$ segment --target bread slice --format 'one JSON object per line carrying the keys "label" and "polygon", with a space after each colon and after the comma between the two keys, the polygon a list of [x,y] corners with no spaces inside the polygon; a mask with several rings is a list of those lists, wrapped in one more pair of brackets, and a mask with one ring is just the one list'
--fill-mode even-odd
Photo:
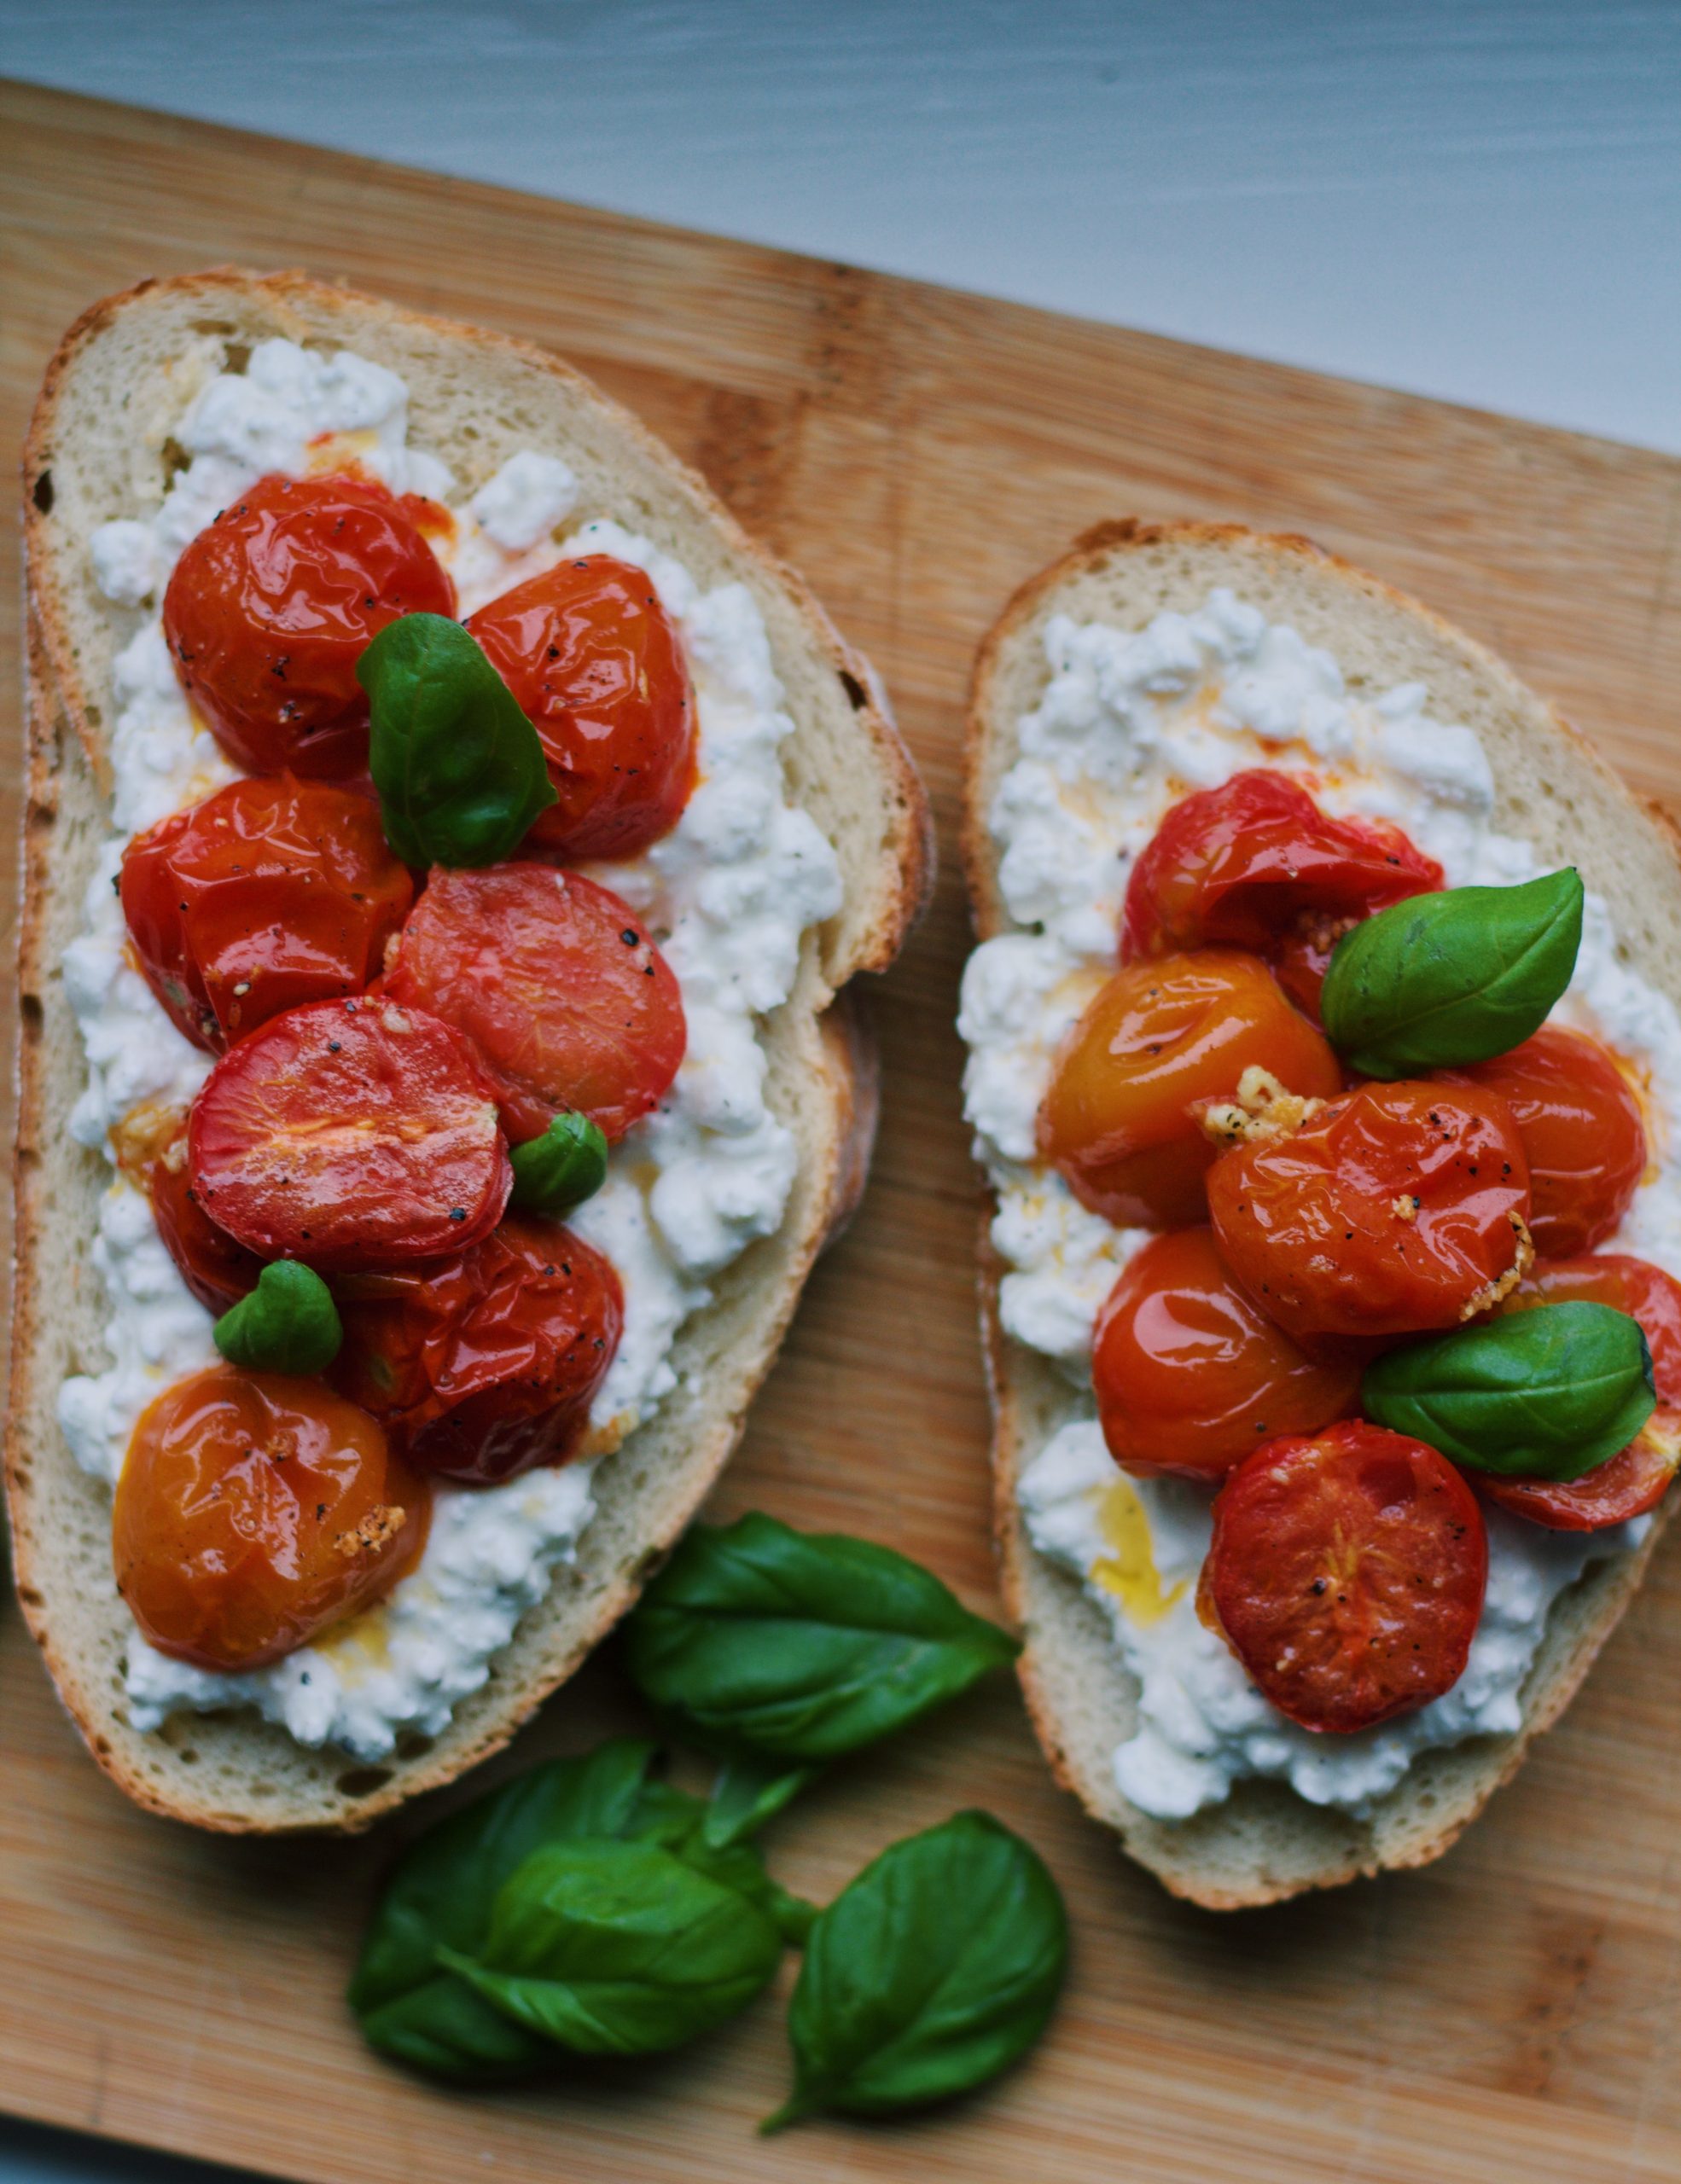
{"label": "bread slice", "polygon": [[[982,939],[1009,927],[986,821],[998,781],[1017,756],[1016,726],[1045,688],[1044,625],[1053,613],[1135,630],[1163,609],[1194,611],[1221,584],[1335,654],[1355,692],[1422,681],[1436,716],[1470,724],[1483,740],[1498,787],[1494,825],[1531,838],[1544,857],[1573,864],[1608,903],[1631,961],[1655,985],[1681,1003],[1681,868],[1675,832],[1662,814],[1634,798],[1597,754],[1495,657],[1418,603],[1298,537],[1258,535],[1236,526],[1133,520],[1099,525],[1014,596],[983,643],[974,673],[967,732],[964,852],[975,922]],[[1182,1822],[1160,1821],[1131,1805],[1114,1786],[1111,1755],[1136,1728],[1137,1684],[1116,1659],[1106,1622],[1075,1580],[1032,1549],[1015,1500],[1015,1480],[1079,1406],[1056,1367],[1003,1333],[996,1309],[998,1274],[982,1230],[982,1316],[995,1418],[996,1516],[1008,1602],[1026,1632],[1021,1672],[1032,1717],[1056,1777],[1174,1892],[1215,1909],[1260,1904],[1377,1871],[1422,1864],[1440,1856],[1520,1764],[1532,1740],[1559,1716],[1637,1589],[1669,1504],[1638,1554],[1593,1565],[1556,1600],[1524,1692],[1522,1731],[1424,1753],[1365,1820],[1311,1804],[1278,1780],[1241,1782],[1225,1802]]]}
{"label": "bread slice", "polygon": [[[933,857],[925,799],[870,668],[838,636],[799,577],[754,544],[706,486],[629,413],[540,348],[288,274],[260,277],[225,270],[143,285],[93,307],[67,334],[49,368],[25,450],[30,754],[20,973],[23,1039],[16,1176],[18,1272],[6,1471],[20,1595],[61,1694],[102,1766],[149,1809],[226,1832],[362,1827],[404,1798],[449,1780],[503,1744],[610,1626],[689,1521],[740,1437],[747,1408],[774,1357],[814,1258],[861,1190],[874,1115],[873,1064],[858,1019],[835,999],[854,973],[887,967],[927,897]],[[270,337],[362,353],[408,381],[411,439],[442,457],[468,491],[521,448],[562,456],[582,482],[573,520],[612,514],[679,558],[704,588],[738,578],[759,602],[795,730],[783,747],[786,783],[837,850],[844,907],[806,940],[793,994],[765,1025],[771,1106],[797,1136],[799,1176],[780,1231],[748,1248],[714,1283],[715,1301],[684,1326],[674,1354],[679,1387],[596,1472],[597,1511],[578,1554],[439,1737],[410,1739],[387,1764],[358,1765],[331,1748],[310,1751],[251,1713],[176,1717],[160,1734],[137,1734],[122,1716],[124,1617],[111,1577],[108,1493],[79,1471],[62,1441],[54,1407],[64,1376],[102,1362],[103,1300],[85,1263],[107,1170],[64,1128],[84,1066],[58,967],[108,823],[106,735],[113,656],[133,624],[94,590],[86,548],[96,525],[156,507],[175,459],[168,437],[197,383]]]}

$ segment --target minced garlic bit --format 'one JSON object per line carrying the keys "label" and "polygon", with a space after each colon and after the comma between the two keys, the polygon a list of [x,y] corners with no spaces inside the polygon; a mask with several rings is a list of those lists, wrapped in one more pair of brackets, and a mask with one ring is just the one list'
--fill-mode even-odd
{"label": "minced garlic bit", "polygon": [[1212,1104],[1201,1115],[1201,1130],[1215,1144],[1224,1147],[1271,1141],[1292,1136],[1328,1104],[1323,1099],[1294,1095],[1270,1071],[1253,1064],[1242,1072],[1235,1101]]}
{"label": "minced garlic bit", "polygon": [[1393,1200],[1392,1211],[1395,1217],[1404,1222],[1412,1223],[1416,1220],[1421,1201],[1416,1195],[1403,1193]]}
{"label": "minced garlic bit", "polygon": [[374,1552],[387,1544],[402,1528],[406,1520],[406,1511],[399,1506],[384,1505],[372,1509],[355,1528],[339,1534],[334,1543],[337,1552],[349,1560],[364,1552]]}
{"label": "minced garlic bit", "polygon": [[1487,1283],[1470,1298],[1461,1310],[1460,1319],[1465,1322],[1497,1306],[1515,1288],[1533,1267],[1536,1255],[1530,1231],[1523,1217],[1514,1211],[1509,1217],[1516,1237],[1516,1250],[1512,1265],[1496,1281]]}

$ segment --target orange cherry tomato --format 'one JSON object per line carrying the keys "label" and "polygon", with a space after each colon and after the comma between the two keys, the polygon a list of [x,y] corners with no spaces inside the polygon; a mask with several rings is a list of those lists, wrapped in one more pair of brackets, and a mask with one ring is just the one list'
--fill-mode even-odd
{"label": "orange cherry tomato", "polygon": [[1166,1472],[1204,1478],[1221,1476],[1263,1439],[1313,1431],[1356,1408],[1362,1362],[1350,1354],[1312,1359],[1258,1310],[1220,1263],[1209,1228],[1199,1227],[1155,1237],[1131,1258],[1098,1317],[1091,1365],[1099,1413],[1108,1449],[1121,1468],[1136,1474]]}
{"label": "orange cherry tomato", "polygon": [[1132,868],[1123,911],[1122,961],[1219,944],[1244,948],[1268,958],[1292,998],[1314,1016],[1330,953],[1341,932],[1381,908],[1443,886],[1443,870],[1397,829],[1381,822],[1335,819],[1324,815],[1300,784],[1268,769],[1242,771],[1218,787],[1192,793],[1172,807]]}
{"label": "orange cherry tomato", "polygon": [[428,1528],[430,1486],[388,1450],[384,1430],[369,1415],[312,1380],[245,1372],[224,1364],[174,1384],[141,1414],[116,1489],[112,1536],[117,1585],[148,1642],[167,1655],[214,1670],[252,1670],[280,1658],[386,1594],[418,1557]]}
{"label": "orange cherry tomato", "polygon": [[1585,1034],[1549,1024],[1506,1054],[1463,1070],[1439,1072],[1442,1082],[1480,1084],[1502,1095],[1510,1109],[1524,1144],[1530,1170],[1533,1205],[1530,1223],[1538,1251],[1553,1257],[1588,1252],[1613,1234],[1626,1213],[1647,1165],[1649,1149],[1639,1103],[1605,1046]]}
{"label": "orange cherry tomato", "polygon": [[366,764],[368,701],[354,672],[365,645],[389,622],[414,611],[454,615],[455,589],[408,508],[375,481],[347,474],[294,480],[273,474],[265,477],[188,543],[171,578],[164,599],[163,627],[182,683],[234,762],[257,774],[290,769],[303,775],[339,779],[358,773]]}
{"label": "orange cherry tomato", "polygon": [[283,775],[241,779],[131,839],[123,857],[119,893],[131,940],[149,985],[185,1036],[216,1053],[278,1013],[307,1002],[359,993],[379,972],[387,941],[400,925],[413,898],[413,880],[385,842],[376,805],[346,789]]}
{"label": "orange cherry tomato", "polygon": [[473,1250],[419,1271],[349,1278],[337,1287],[346,1342],[331,1376],[344,1392],[383,1420],[394,1444],[423,1470],[474,1484],[498,1484],[538,1464],[561,1461],[574,1451],[588,1422],[590,1408],[616,1352],[623,1325],[622,1287],[611,1263],[571,1230],[549,1221],[512,1214]]}
{"label": "orange cherry tomato", "polygon": [[1523,1310],[1543,1303],[1587,1299],[1629,1313],[1640,1322],[1650,1348],[1659,1407],[1633,1443],[1584,1476],[1570,1482],[1488,1474],[1477,1480],[1487,1498],[1515,1513],[1551,1529],[1576,1531],[1595,1531],[1646,1513],[1663,1497],[1681,1464],[1681,1285],[1650,1263],[1626,1255],[1608,1254],[1540,1261],[1502,1308],[1503,1311]]}
{"label": "orange cherry tomato", "polygon": [[147,1179],[154,1220],[160,1238],[190,1292],[208,1310],[219,1316],[255,1287],[265,1261],[231,1237],[207,1217],[193,1192],[185,1132],[151,1163]]}
{"label": "orange cherry tomato", "polygon": [[1521,1256],[1521,1228],[1529,1211],[1528,1174],[1521,1139],[1504,1100],[1485,1089],[1408,1081],[1367,1086],[1330,1104],[1292,1136],[1251,1142],[1223,1154],[1207,1176],[1209,1210],[1222,1258],[1265,1311],[1298,1340],[1311,1345],[1325,1337],[1374,1338],[1453,1327],[1475,1309],[1478,1293],[1505,1275]]}
{"label": "orange cherry tomato", "polygon": [[678,981],[637,916],[619,897],[580,875],[531,862],[474,870],[435,869],[404,928],[387,971],[383,990],[393,1000],[428,1009],[471,1041],[494,1083],[509,1137],[518,1143],[540,1135],[555,1113],[569,1110],[588,1113],[613,1142],[658,1105],[683,1059],[686,1028]]}
{"label": "orange cherry tomato", "polygon": [[1262,1695],[1289,1718],[1310,1730],[1350,1734],[1422,1706],[1447,1692],[1463,1672],[1480,1617],[1488,1571],[1486,1533],[1475,1496],[1456,1467],[1425,1443],[1362,1421],[1345,1421],[1308,1438],[1289,1437],[1264,1443],[1230,1472],[1213,1504],[1213,1536],[1199,1587],[1199,1607],[1222,1633]]}
{"label": "orange cherry tomato", "polygon": [[1323,1036],[1291,1006],[1266,967],[1251,956],[1220,949],[1135,964],[1114,974],[1089,1006],[1060,1053],[1037,1120],[1040,1156],[1062,1173],[1082,1203],[1114,1223],[1169,1228],[1192,1224],[1205,1217],[1204,1178],[1215,1156],[1198,1119],[1206,1104],[1234,1096],[1245,1069],[1258,1065],[1302,1096],[1329,1097],[1342,1087],[1339,1064]]}
{"label": "orange cherry tomato", "polygon": [[539,734],[558,801],[538,817],[527,838],[528,846],[573,860],[633,857],[671,828],[681,813],[695,782],[695,706],[680,639],[646,572],[608,555],[560,563],[480,608],[466,623]]}
{"label": "orange cherry tomato", "polygon": [[189,1122],[189,1162],[192,1189],[202,1210],[229,1234],[266,1259],[294,1257],[323,1272],[382,1271],[459,1252],[489,1232],[501,1215],[511,1187],[511,1170],[491,1089],[465,1041],[435,1018],[385,999],[310,1004],[273,1019],[224,1056],[197,1095]]}

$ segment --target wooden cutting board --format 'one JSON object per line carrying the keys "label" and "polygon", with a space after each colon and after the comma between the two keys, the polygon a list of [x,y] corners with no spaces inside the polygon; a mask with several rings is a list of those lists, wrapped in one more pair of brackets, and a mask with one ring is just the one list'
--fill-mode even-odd
{"label": "wooden cutting board", "polygon": [[[997,1612],[970,1257],[978,1194],[960,1116],[955,992],[967,938],[954,844],[959,719],[971,650],[1010,590],[1095,519],[1131,511],[1224,517],[1306,531],[1447,611],[1557,700],[1640,787],[1681,804],[1680,463],[1649,454],[828,264],[34,90],[0,88],[0,434],[16,446],[39,375],[63,326],[91,299],[141,277],[224,261],[308,269],[551,344],[643,414],[770,543],[794,559],[883,673],[934,796],[946,868],[932,913],[875,996],[887,1070],[881,1151],[860,1219],[818,1273],[717,1504],[875,1535],[930,1561],[978,1608]],[[1065,2006],[1029,2065],[980,2100],[892,2129],[813,2123],[767,2142],[752,2135],[787,2076],[779,1998],[685,2055],[492,2097],[448,2095],[385,2069],[363,2051],[339,1998],[376,1873],[416,1815],[354,1844],[213,1841],[133,1811],[82,1755],[8,1600],[0,1629],[0,2107],[300,2179],[433,2184],[479,2175],[624,2184],[671,2179],[1240,2180],[1245,2184],[1672,2179],[1681,2169],[1681,1535],[1675,1537],[1569,1717],[1463,1844],[1436,1867],[1266,1912],[1222,1918],[1175,1905],[1053,1789],[1006,1681],[826,1782],[771,1831],[771,1859],[790,1885],[824,1897],[886,1841],[970,1803],[987,1805],[1041,1846],[1068,1895],[1076,1944]],[[635,1705],[608,1660],[564,1692],[498,1770],[635,1723]],[[16,805],[15,676],[8,663],[3,796]],[[15,571],[0,591],[15,657]]]}

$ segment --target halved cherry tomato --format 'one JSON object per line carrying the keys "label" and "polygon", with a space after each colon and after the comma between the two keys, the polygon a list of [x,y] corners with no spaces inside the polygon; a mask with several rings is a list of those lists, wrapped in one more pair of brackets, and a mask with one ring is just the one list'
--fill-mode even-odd
{"label": "halved cherry tomato", "polygon": [[166,589],[162,622],[180,681],[235,763],[259,774],[290,769],[311,777],[340,778],[356,774],[366,763],[368,700],[353,671],[364,646],[388,623],[409,613],[455,613],[455,588],[409,511],[377,482],[349,474],[295,479],[266,475],[187,544]]}
{"label": "halved cherry tomato", "polygon": [[1255,1307],[1220,1263],[1209,1228],[1201,1226],[1154,1238],[1131,1258],[1098,1316],[1091,1367],[1099,1413],[1108,1449],[1122,1468],[1136,1474],[1166,1472],[1205,1478],[1221,1476],[1261,1441],[1278,1435],[1311,1432],[1356,1407],[1362,1361],[1347,1353],[1312,1360]]}
{"label": "halved cherry tomato", "polygon": [[1362,1421],[1343,1421],[1310,1437],[1267,1441],[1230,1472],[1213,1505],[1213,1536],[1199,1586],[1199,1607],[1221,1632],[1262,1694],[1289,1718],[1312,1731],[1353,1734],[1423,1705],[1448,1691],[1463,1672],[1480,1613],[1488,1570],[1486,1533],[1475,1493],[1452,1465],[1425,1443]]}
{"label": "halved cherry tomato", "polygon": [[465,1040],[435,1018],[385,999],[315,1003],[275,1018],[229,1052],[214,1068],[195,1101],[189,1124],[189,1162],[193,1193],[212,1221],[265,1259],[294,1257],[323,1272],[381,1271],[457,1252],[489,1232],[503,1212],[513,1180],[506,1143],[497,1123],[492,1090]]}
{"label": "halved cherry tomato", "polygon": [[187,1140],[184,1131],[150,1165],[147,1181],[158,1233],[189,1290],[206,1309],[219,1316],[255,1287],[265,1261],[212,1223],[196,1199],[189,1168]]}
{"label": "halved cherry tomato", "polygon": [[1220,949],[1131,965],[1114,974],[1090,1004],[1058,1056],[1037,1121],[1040,1156],[1063,1174],[1083,1204],[1116,1223],[1172,1227],[1189,1225],[1205,1217],[1204,1177],[1215,1155],[1198,1121],[1205,1104],[1233,1096],[1246,1068],[1257,1065],[1301,1096],[1331,1097],[1342,1088],[1339,1065],[1322,1034],[1292,1007],[1267,969],[1252,956]]}
{"label": "halved cherry tomato", "polygon": [[1639,1102],[1605,1046],[1585,1034],[1550,1024],[1500,1057],[1463,1070],[1439,1072],[1442,1082],[1480,1084],[1505,1099],[1522,1138],[1530,1169],[1533,1206],[1529,1222],[1538,1251],[1554,1257],[1587,1252],[1612,1234],[1626,1211],[1647,1165],[1648,1147]]}
{"label": "halved cherry tomato", "polygon": [[1604,1304],[1635,1316],[1648,1336],[1659,1407],[1632,1444],[1579,1478],[1564,1482],[1490,1474],[1477,1479],[1485,1495],[1504,1508],[1550,1529],[1579,1531],[1598,1530],[1647,1513],[1663,1497],[1681,1464],[1681,1285],[1649,1262],[1626,1255],[1608,1254],[1541,1261],[1501,1308],[1503,1311],[1523,1310],[1544,1303],[1584,1299]]}
{"label": "halved cherry tomato", "polygon": [[386,1594],[418,1557],[428,1530],[430,1486],[388,1449],[384,1431],[372,1417],[314,1381],[218,1366],[172,1385],[141,1414],[116,1488],[112,1537],[117,1585],[148,1642],[167,1655],[212,1670],[251,1670],[278,1659]]}
{"label": "halved cherry tomato", "polygon": [[681,642],[645,571],[609,555],[596,555],[558,564],[478,609],[466,623],[539,734],[558,799],[531,828],[527,845],[573,860],[630,857],[668,831],[679,816],[695,783],[695,706]]}
{"label": "halved cherry tomato", "polygon": [[1317,1017],[1318,994],[1335,940],[1349,927],[1382,907],[1443,886],[1443,870],[1397,829],[1381,822],[1335,819],[1324,815],[1300,784],[1267,769],[1240,772],[1219,787],[1194,793],[1172,807],[1136,863],[1129,881],[1121,929],[1123,961],[1219,944],[1244,948],[1269,959],[1292,998]]}
{"label": "halved cherry tomato", "polygon": [[1371,1338],[1452,1327],[1480,1307],[1475,1300],[1525,1257],[1522,1239],[1530,1205],[1527,1168],[1516,1126],[1500,1096],[1481,1089],[1405,1081],[1367,1086],[1332,1103],[1290,1136],[1253,1141],[1224,1153],[1207,1176],[1208,1201],[1216,1239],[1224,1262],[1268,1316],[1309,1345],[1325,1337]]}
{"label": "halved cherry tomato", "polygon": [[423,1470],[473,1484],[495,1484],[573,1453],[587,1424],[590,1405],[616,1352],[623,1322],[623,1289],[611,1263],[567,1228],[547,1221],[511,1215],[473,1250],[419,1271],[349,1278],[336,1287],[346,1340],[332,1374],[335,1385],[383,1420],[394,1443]]}
{"label": "halved cherry tomato", "polygon": [[394,1001],[428,1009],[469,1038],[494,1083],[509,1136],[516,1143],[540,1135],[555,1112],[586,1112],[614,1142],[656,1106],[675,1076],[685,1050],[686,1028],[678,981],[635,914],[614,894],[578,874],[532,862],[474,870],[434,869],[405,926],[387,974],[384,992]]}
{"label": "halved cherry tomato", "polygon": [[386,942],[400,925],[414,897],[411,877],[385,842],[376,805],[346,789],[283,775],[242,778],[131,839],[123,857],[119,892],[129,931],[148,983],[177,1025],[195,1044],[217,1053],[285,1008],[361,992],[381,968]]}

